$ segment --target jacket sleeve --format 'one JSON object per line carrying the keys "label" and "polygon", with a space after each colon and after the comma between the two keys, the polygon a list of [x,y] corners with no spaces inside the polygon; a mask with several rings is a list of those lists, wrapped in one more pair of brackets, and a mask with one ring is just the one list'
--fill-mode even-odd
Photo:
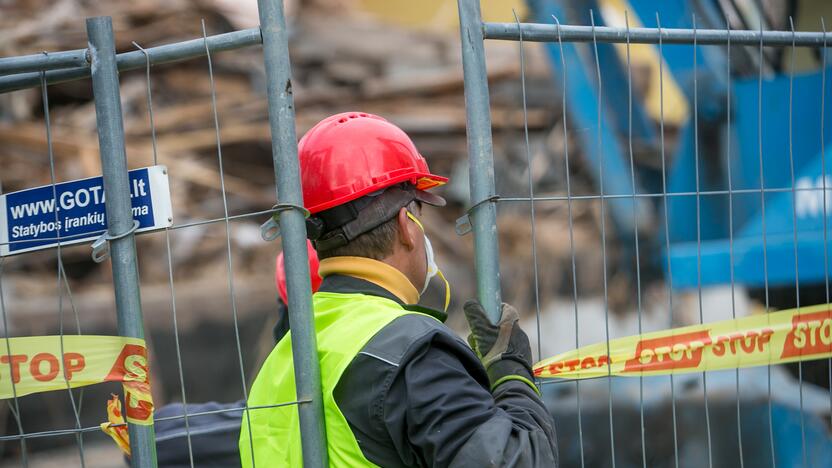
{"label": "jacket sleeve", "polygon": [[390,434],[406,434],[408,450],[425,466],[443,467],[518,466],[526,467],[539,466],[552,467],[558,464],[555,429],[553,419],[534,390],[524,383],[517,381],[509,381],[497,387],[492,394],[488,390],[488,377],[476,355],[457,337],[447,332],[434,334],[429,341],[412,349],[412,354],[404,359],[385,397],[385,423]]}
{"label": "jacket sleeve", "polygon": [[408,466],[456,467],[507,466],[556,466],[558,458],[553,420],[535,391],[523,382],[509,381],[498,386],[492,395],[485,369],[467,344],[436,320],[421,315],[406,315],[393,321],[373,338],[354,359],[341,377],[333,395],[339,409],[346,419],[364,456],[376,465],[387,467]]}

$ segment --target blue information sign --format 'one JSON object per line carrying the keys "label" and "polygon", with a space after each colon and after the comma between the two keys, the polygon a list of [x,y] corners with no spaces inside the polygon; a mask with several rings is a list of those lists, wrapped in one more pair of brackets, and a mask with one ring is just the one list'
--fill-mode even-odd
{"label": "blue information sign", "polygon": [[[0,256],[10,255],[57,246],[59,242],[64,245],[86,242],[97,238],[107,229],[105,206],[105,197],[102,177],[95,177],[18,191],[0,196]],[[153,166],[129,171],[131,201],[133,218],[139,222],[138,232],[163,228],[172,225],[172,214],[166,166]]]}

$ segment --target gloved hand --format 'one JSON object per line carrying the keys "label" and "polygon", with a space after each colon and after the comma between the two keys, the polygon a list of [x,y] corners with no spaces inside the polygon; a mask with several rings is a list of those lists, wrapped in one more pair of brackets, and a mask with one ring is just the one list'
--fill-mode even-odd
{"label": "gloved hand", "polygon": [[499,385],[510,380],[519,380],[526,383],[539,392],[533,381],[531,364],[532,360],[531,348],[528,337],[518,325],[519,316],[516,310],[511,305],[503,303],[501,309],[501,319],[497,325],[492,324],[485,314],[485,310],[477,300],[469,300],[465,304],[463,309],[471,330],[468,340],[471,347],[480,358],[488,374],[492,391]]}

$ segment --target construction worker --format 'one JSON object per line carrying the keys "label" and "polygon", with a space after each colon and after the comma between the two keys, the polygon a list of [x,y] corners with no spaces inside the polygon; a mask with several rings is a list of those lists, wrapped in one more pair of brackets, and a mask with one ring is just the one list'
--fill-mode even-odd
{"label": "construction worker", "polygon": [[[275,274],[275,283],[278,294],[278,320],[273,329],[273,335],[276,343],[280,341],[285,334],[289,331],[289,320],[287,307],[288,303],[288,296],[283,251],[276,257]],[[311,242],[307,239],[307,255],[309,267],[311,288],[313,293],[319,290],[322,279],[318,272],[319,266],[319,259],[315,250]]]}
{"label": "construction worker", "polygon": [[[404,131],[380,117],[356,111],[328,117],[309,130],[298,144],[304,206],[311,212],[306,227],[320,258],[319,274],[324,277],[313,303],[322,388],[329,462],[331,466],[556,466],[558,459],[553,421],[532,379],[530,341],[517,324],[517,311],[504,303],[499,325],[490,324],[480,303],[468,301],[463,308],[471,329],[470,346],[442,324],[446,313],[415,305],[433,275],[439,272],[420,217],[423,205],[444,206],[444,199],[425,190],[445,183],[447,179],[430,173],[426,162]],[[303,466],[297,407],[273,405],[296,401],[290,331],[276,346],[263,365],[251,389],[241,429],[240,450],[242,466]]]}

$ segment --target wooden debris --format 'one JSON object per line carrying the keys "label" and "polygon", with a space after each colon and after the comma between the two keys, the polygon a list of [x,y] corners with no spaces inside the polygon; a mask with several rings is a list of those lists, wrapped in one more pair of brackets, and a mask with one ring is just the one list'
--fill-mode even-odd
{"label": "wooden debris", "polygon": [[[224,221],[204,226],[180,227],[198,220],[222,219],[227,207],[230,216],[270,209],[275,202],[274,174],[261,50],[256,48],[212,54],[216,100],[213,104],[207,64],[205,58],[151,67],[154,129],[150,126],[145,69],[121,73],[120,81],[128,162],[131,168],[160,164],[168,166],[174,207],[174,229],[169,234],[180,325],[187,327],[209,318],[229,320],[228,303],[218,299],[227,289],[227,241],[231,246],[234,281],[250,312],[273,304],[273,259],[280,246],[257,240],[257,228],[267,215],[231,220],[227,240]],[[467,208],[467,182],[457,175],[467,173],[463,79],[457,34],[410,30],[350,14],[346,0],[321,0],[293,3],[291,50],[298,136],[326,116],[342,111],[361,110],[382,115],[411,134],[435,171],[459,178],[444,190],[452,204],[430,223],[440,263],[448,266],[456,303],[475,293],[471,240],[453,235],[454,219]],[[135,50],[132,40],[145,47],[201,37],[202,17],[210,35],[250,26],[251,15],[226,0],[167,0],[92,2],[35,0],[15,3],[0,16],[0,55],[7,56],[86,47],[84,16],[113,15],[118,51]],[[519,59],[516,44],[488,43],[487,56],[498,189],[510,195],[527,193],[524,123],[528,126],[533,155],[533,177],[536,193],[564,193],[560,101],[538,44],[526,44],[526,89],[530,98],[525,116],[520,93]],[[14,99],[0,99],[0,181],[5,192],[50,183],[49,159],[39,90],[14,93]],[[95,176],[100,173],[94,106],[89,81],[49,86],[52,150],[58,181]],[[51,300],[36,298],[55,293],[55,252],[10,257],[4,264],[4,280],[17,285],[9,303],[14,312],[13,328],[21,333],[48,333],[55,325]],[[529,311],[533,302],[528,203],[514,203],[501,206],[500,228],[506,299]],[[570,258],[564,203],[542,206],[537,214],[541,299],[545,301],[571,290]],[[106,291],[110,284],[109,268],[91,263],[88,245],[62,249],[70,283],[84,320],[110,327],[113,318]],[[138,236],[143,299],[149,328],[170,326],[159,318],[169,315],[167,244],[164,232]],[[574,214],[579,283],[584,292],[600,288],[597,217],[590,204],[576,205]],[[591,191],[587,177],[580,178],[579,148],[571,142],[574,193]],[[221,192],[215,110],[222,144],[225,204]]]}

